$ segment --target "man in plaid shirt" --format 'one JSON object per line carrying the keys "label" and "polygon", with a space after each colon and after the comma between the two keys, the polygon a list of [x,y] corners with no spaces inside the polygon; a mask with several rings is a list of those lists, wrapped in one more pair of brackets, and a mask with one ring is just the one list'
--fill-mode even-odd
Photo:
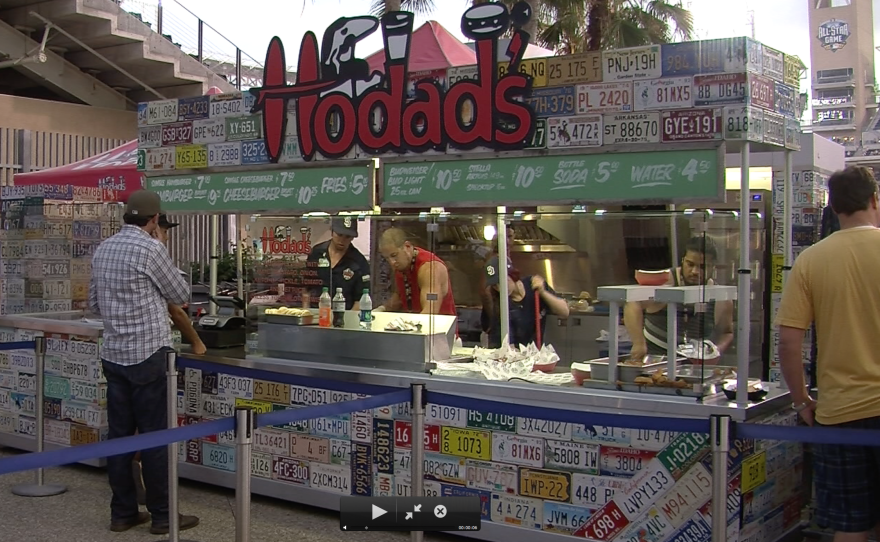
{"label": "man in plaid shirt", "polygon": [[[169,303],[181,305],[191,297],[189,285],[172,262],[164,246],[150,236],[158,226],[161,200],[155,192],[141,190],[131,194],[126,205],[123,229],[100,244],[92,259],[92,273],[89,290],[89,309],[104,320],[102,363],[108,386],[107,407],[110,439],[167,429],[166,352],[173,350],[167,307]],[[132,468],[133,453],[112,456],[107,459],[109,480],[112,491],[111,510],[111,532],[122,532],[152,519],[151,534],[165,534],[169,532],[167,471],[169,458],[165,446],[141,451],[146,489],[146,502],[149,512],[139,512]],[[199,521],[195,516],[180,516],[180,530],[195,527]]]}

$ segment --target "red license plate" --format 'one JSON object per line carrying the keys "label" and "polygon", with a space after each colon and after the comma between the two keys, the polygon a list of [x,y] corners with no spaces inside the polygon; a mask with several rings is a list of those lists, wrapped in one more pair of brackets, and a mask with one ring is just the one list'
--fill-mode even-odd
{"label": "red license plate", "polygon": [[613,539],[627,526],[629,522],[618,506],[614,501],[610,501],[603,507],[592,515],[573,535],[577,537],[583,537],[594,540],[603,541],[609,541]]}
{"label": "red license plate", "polygon": [[[412,423],[407,421],[398,420],[394,422],[394,428],[395,448],[411,449],[412,445]],[[430,452],[440,452],[440,427],[435,425],[425,425],[424,438],[425,451]]]}
{"label": "red license plate", "polygon": [[197,440],[188,440],[186,444],[186,462],[194,464],[202,464],[201,442]]}
{"label": "red license plate", "polygon": [[750,97],[750,104],[773,110],[775,98],[775,86],[774,82],[767,78],[755,75],[749,75]]}
{"label": "red license plate", "polygon": [[662,115],[662,142],[714,140],[722,139],[723,121],[720,109],[704,109],[676,110],[664,111]]}
{"label": "red license plate", "polygon": [[192,144],[193,130],[192,122],[180,122],[178,123],[173,123],[162,126],[162,146],[174,146],[184,144]]}

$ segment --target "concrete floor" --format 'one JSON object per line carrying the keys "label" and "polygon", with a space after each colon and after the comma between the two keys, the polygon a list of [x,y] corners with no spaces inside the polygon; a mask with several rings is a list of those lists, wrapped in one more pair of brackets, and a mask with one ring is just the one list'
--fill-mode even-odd
{"label": "concrete floor", "polygon": [[[109,510],[110,492],[104,470],[78,465],[46,470],[45,483],[62,483],[69,488],[63,495],[38,499],[18,497],[10,493],[13,485],[33,482],[34,473],[18,473],[0,476],[0,540],[34,540],[42,542],[66,541],[89,542],[131,542],[167,540],[167,536],[149,535],[149,523],[123,533],[110,533],[109,528]],[[410,540],[410,533],[378,532],[342,532],[339,527],[338,513],[273,499],[253,496],[251,542],[405,542]],[[202,521],[198,527],[181,533],[181,541],[209,542],[235,542],[234,491],[182,480],[179,490],[181,513],[198,515]],[[465,541],[469,539],[440,534],[426,534],[424,540],[434,542]],[[7,448],[0,448],[0,458],[21,453]]]}

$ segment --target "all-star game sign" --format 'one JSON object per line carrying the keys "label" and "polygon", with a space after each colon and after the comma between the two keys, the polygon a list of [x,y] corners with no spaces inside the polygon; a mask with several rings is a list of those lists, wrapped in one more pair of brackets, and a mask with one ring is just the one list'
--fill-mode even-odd
{"label": "all-star game sign", "polygon": [[845,21],[836,19],[832,19],[819,25],[817,38],[820,42],[823,48],[835,52],[841,49],[845,46],[850,35],[849,24]]}

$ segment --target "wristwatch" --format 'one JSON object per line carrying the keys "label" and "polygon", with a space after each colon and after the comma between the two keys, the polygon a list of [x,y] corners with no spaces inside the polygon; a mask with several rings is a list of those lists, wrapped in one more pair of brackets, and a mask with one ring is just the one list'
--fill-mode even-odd
{"label": "wristwatch", "polygon": [[815,404],[815,402],[812,398],[808,396],[806,400],[802,403],[798,404],[792,402],[792,408],[794,411],[799,413]]}

